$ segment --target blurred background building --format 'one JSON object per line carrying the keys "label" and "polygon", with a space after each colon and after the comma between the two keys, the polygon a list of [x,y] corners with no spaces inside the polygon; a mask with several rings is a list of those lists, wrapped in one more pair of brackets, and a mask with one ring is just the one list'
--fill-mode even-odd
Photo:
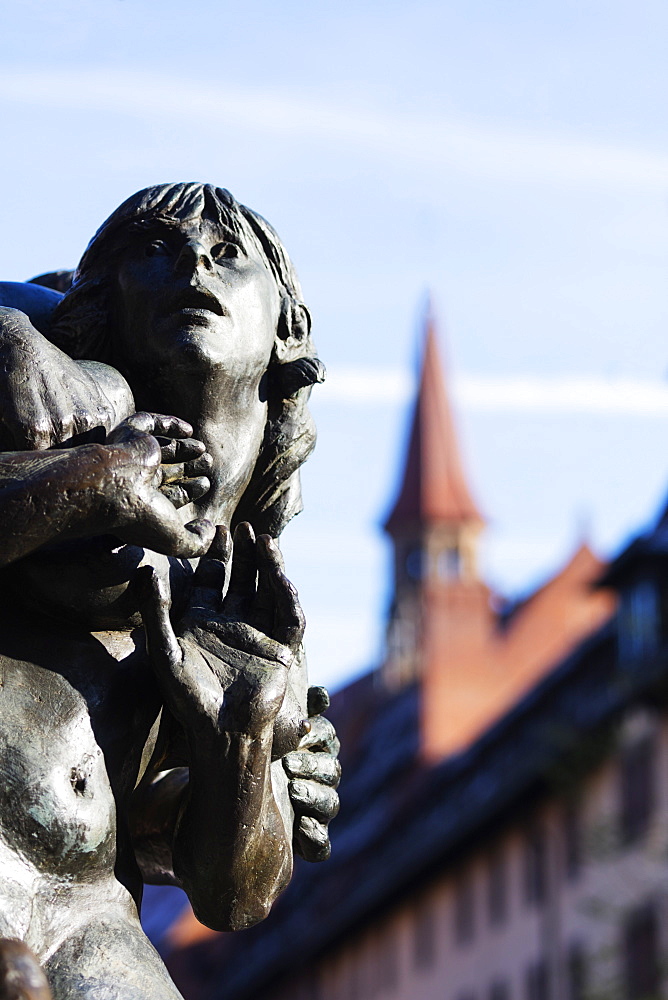
{"label": "blurred background building", "polygon": [[[582,541],[561,571],[523,601],[509,607],[480,580],[475,553],[484,522],[465,475],[433,327],[428,320],[420,379],[400,487],[385,526],[394,548],[394,596],[388,618],[386,655],[378,667],[336,693],[329,713],[342,739],[342,811],[332,825],[333,856],[324,866],[298,863],[294,879],[266,922],[249,931],[219,935],[200,926],[187,906],[174,917],[165,910],[158,942],[187,1000],[390,1000],[583,1000],[588,997],[637,1000],[659,995],[668,940],[668,727],[665,716],[665,655],[661,644],[667,628],[668,594],[661,578],[668,552],[668,529],[663,522],[633,543],[607,568]],[[148,923],[160,927],[160,895],[149,904]]]}

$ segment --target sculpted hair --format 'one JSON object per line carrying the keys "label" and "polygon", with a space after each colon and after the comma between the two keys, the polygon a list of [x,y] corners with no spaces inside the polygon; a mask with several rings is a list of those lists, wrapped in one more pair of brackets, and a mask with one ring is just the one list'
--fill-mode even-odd
{"label": "sculpted hair", "polygon": [[268,370],[268,417],[260,452],[252,476],[235,513],[234,523],[248,519],[256,531],[278,537],[289,520],[302,509],[299,469],[315,446],[316,432],[307,406],[312,384],[324,381],[324,367],[318,359],[311,336],[309,312],[301,300],[301,288],[293,266],[276,232],[261,216],[237,202],[226,189],[198,183],[180,183],[149,187],[128,198],[103,224],[91,240],[75,272],[71,288],[56,307],[49,338],[72,358],[114,363],[114,278],[118,259],[136,231],[148,228],[156,219],[171,225],[202,216],[228,228],[245,245],[255,246],[277,283],[281,299],[277,341]]}

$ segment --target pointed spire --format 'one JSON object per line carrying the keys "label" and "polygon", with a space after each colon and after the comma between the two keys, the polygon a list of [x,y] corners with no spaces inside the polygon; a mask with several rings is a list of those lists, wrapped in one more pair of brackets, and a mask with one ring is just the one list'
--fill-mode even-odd
{"label": "pointed spire", "polygon": [[463,471],[453,419],[447,395],[432,310],[430,305],[426,314],[423,358],[418,392],[413,414],[408,448],[402,481],[397,500],[385,524],[386,530],[392,535],[400,528],[438,522],[457,524],[468,522],[483,523],[483,519],[471,496]]}

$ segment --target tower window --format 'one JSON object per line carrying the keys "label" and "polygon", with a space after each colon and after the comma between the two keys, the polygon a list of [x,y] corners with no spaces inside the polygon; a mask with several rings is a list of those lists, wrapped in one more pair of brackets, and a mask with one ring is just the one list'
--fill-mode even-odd
{"label": "tower window", "polygon": [[441,579],[450,580],[459,578],[461,571],[461,554],[459,548],[452,546],[448,546],[439,553],[437,562],[438,574]]}
{"label": "tower window", "polygon": [[422,550],[418,548],[414,548],[409,551],[406,557],[406,571],[409,577],[414,580],[418,580],[422,579],[423,573],[423,566],[424,560]]}

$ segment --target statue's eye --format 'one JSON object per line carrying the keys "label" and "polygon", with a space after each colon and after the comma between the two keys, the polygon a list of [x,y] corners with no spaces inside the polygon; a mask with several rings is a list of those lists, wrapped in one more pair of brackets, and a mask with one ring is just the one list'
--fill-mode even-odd
{"label": "statue's eye", "polygon": [[149,257],[164,255],[169,255],[169,248],[164,240],[157,239],[150,242],[145,249],[145,255]]}
{"label": "statue's eye", "polygon": [[211,254],[214,260],[230,259],[238,257],[240,254],[240,249],[235,243],[219,243],[212,247]]}

